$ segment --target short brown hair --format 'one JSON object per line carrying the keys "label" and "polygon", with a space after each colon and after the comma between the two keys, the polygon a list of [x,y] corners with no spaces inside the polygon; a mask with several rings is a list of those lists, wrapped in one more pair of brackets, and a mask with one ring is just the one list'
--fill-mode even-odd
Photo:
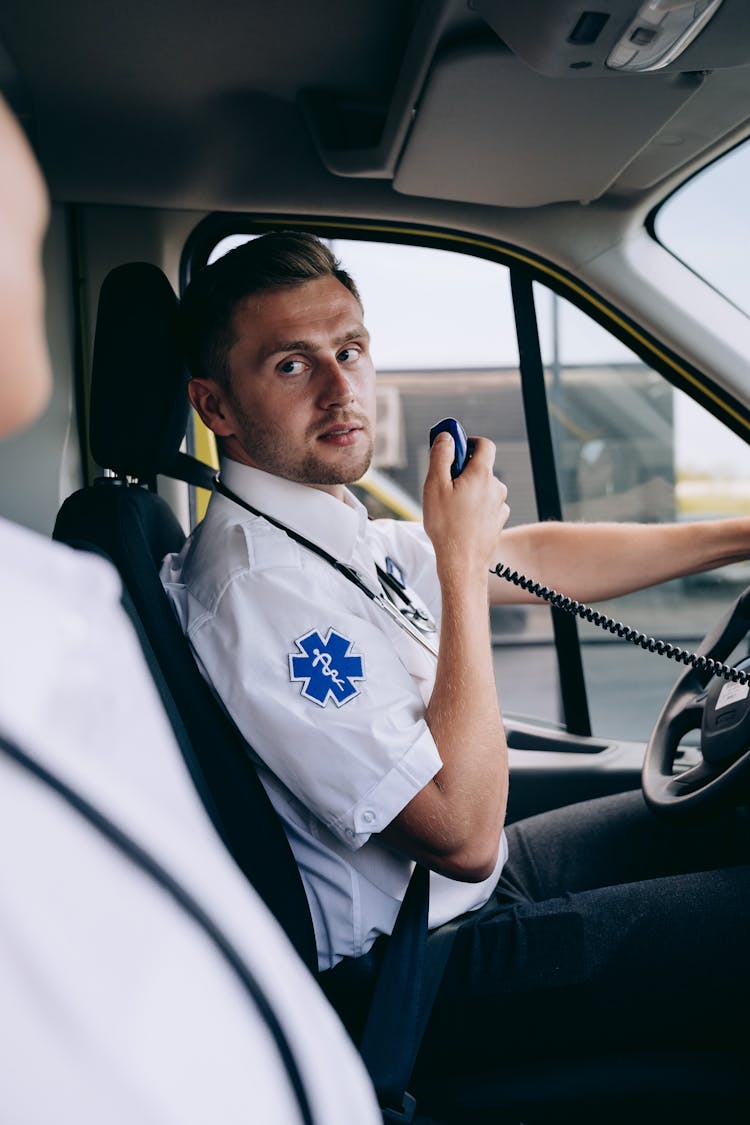
{"label": "short brown hair", "polygon": [[192,377],[211,377],[226,387],[229,383],[228,352],[233,343],[232,319],[236,306],[247,297],[258,292],[296,285],[322,277],[333,276],[349,290],[361,305],[361,300],[354,282],[325,243],[310,233],[281,230],[264,234],[234,249],[197,273],[185,290],[181,303],[181,323],[186,360]]}

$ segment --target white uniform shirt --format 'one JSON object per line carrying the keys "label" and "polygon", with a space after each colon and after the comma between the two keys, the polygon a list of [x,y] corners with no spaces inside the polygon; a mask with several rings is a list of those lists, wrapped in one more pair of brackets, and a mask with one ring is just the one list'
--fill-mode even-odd
{"label": "white uniform shirt", "polygon": [[[232,969],[194,919],[56,794],[0,752],[0,1117],[14,1125],[133,1125],[204,1125],[208,1122],[292,1125],[302,1120],[284,1066],[264,1020]],[[188,891],[234,946],[261,984],[292,1047],[317,1123],[380,1122],[369,1079],[342,1026],[279,927],[227,853],[196,794],[119,599],[119,581],[109,565],[0,520],[0,567],[4,591],[0,653],[0,731],[126,831]]]}
{"label": "white uniform shirt", "polygon": [[[328,969],[343,957],[357,957],[368,950],[379,934],[391,933],[414,863],[384,845],[378,835],[441,768],[440,756],[423,715],[434,684],[436,659],[324,559],[222,494],[212,496],[205,519],[179,554],[165,558],[161,576],[201,667],[260,760],[260,776],[282,820],[302,875],[314,922],[320,969]],[[231,491],[358,571],[378,591],[375,563],[385,566],[386,555],[401,567],[413,599],[427,607],[440,624],[440,595],[432,547],[420,525],[388,520],[368,521],[366,509],[348,492],[345,504],[325,492],[226,460],[221,479]],[[496,871],[487,881],[469,884],[431,875],[431,928],[486,902],[508,851],[503,835]]]}

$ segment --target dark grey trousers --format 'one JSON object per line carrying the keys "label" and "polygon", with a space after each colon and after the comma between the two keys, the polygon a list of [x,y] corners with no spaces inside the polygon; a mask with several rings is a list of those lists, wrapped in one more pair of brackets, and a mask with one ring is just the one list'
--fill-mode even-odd
{"label": "dark grey trousers", "polygon": [[420,1065],[451,1068],[538,1061],[597,1053],[704,1046],[711,1049],[750,1044],[750,819],[745,809],[698,823],[657,820],[638,792],[615,795],[542,814],[508,826],[509,859],[495,894],[487,905],[466,919],[457,935],[427,1031]]}

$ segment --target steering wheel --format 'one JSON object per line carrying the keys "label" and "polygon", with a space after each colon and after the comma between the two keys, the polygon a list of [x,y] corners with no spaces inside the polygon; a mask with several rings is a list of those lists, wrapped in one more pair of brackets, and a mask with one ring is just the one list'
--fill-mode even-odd
{"label": "steering wheel", "polygon": [[[647,804],[656,814],[668,816],[708,812],[723,805],[740,804],[750,796],[750,684],[734,683],[691,666],[680,678],[670,693],[656,722],[648,744],[642,770],[642,789]],[[750,629],[750,586],[737,600],[724,619],[706,635],[697,650],[698,655],[724,662]],[[701,761],[690,768],[679,768],[678,751],[681,739],[693,729],[701,729]],[[750,673],[750,657],[736,663],[737,669]]]}

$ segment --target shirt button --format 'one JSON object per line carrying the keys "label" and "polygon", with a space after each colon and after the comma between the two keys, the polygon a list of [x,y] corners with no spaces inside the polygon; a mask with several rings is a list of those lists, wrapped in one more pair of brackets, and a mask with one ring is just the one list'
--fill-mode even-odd
{"label": "shirt button", "polygon": [[346,828],[345,833],[348,838],[353,839],[355,836],[355,832],[351,829],[347,829]]}
{"label": "shirt button", "polygon": [[376,815],[374,811],[369,809],[364,811],[362,815],[363,819],[366,823],[371,824],[375,821]]}

